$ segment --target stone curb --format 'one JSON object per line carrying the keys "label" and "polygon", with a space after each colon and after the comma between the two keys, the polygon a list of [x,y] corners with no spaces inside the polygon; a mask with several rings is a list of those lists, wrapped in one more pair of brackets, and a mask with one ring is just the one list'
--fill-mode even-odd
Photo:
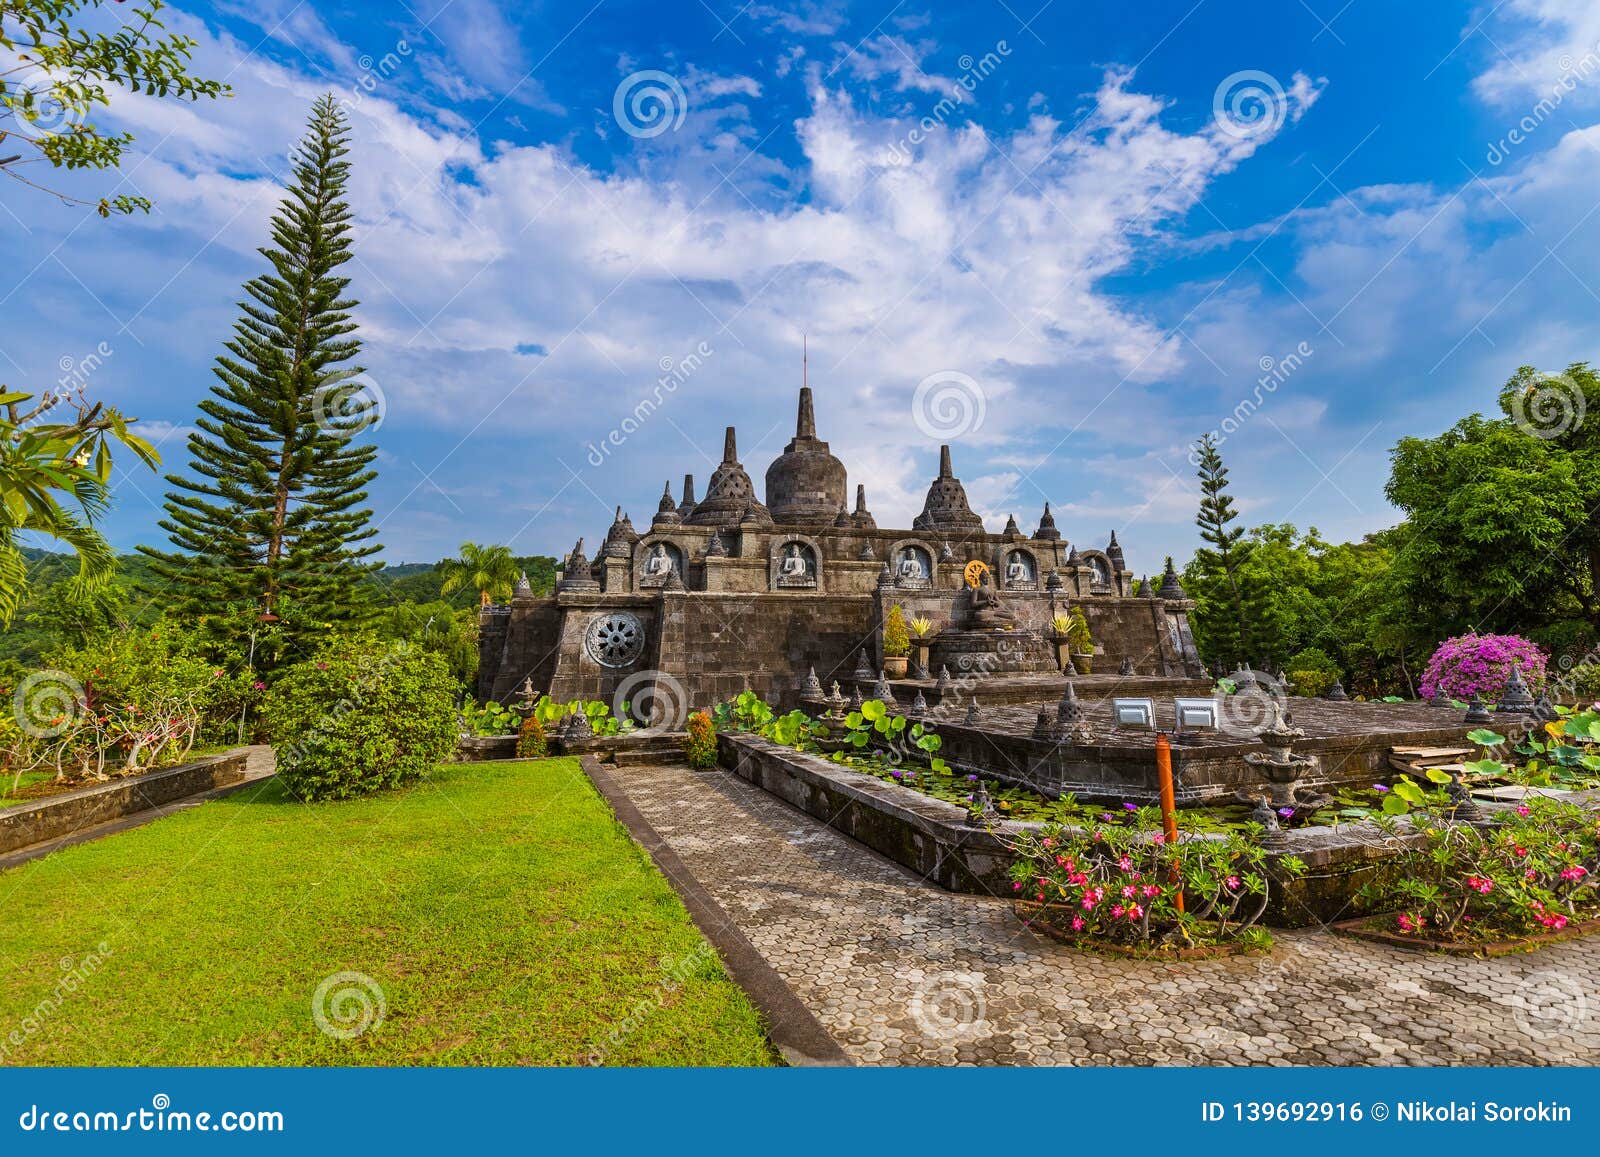
{"label": "stone curb", "polygon": [[243,778],[220,786],[158,804],[129,814],[99,822],[68,833],[41,841],[0,854],[0,872],[42,857],[59,850],[136,828],[210,801],[220,799],[269,780],[277,774],[273,768],[262,772],[246,772]]}
{"label": "stone curb", "polygon": [[852,1066],[854,1062],[739,929],[728,914],[667,844],[595,756],[583,755],[580,766],[635,841],[643,847],[680,896],[698,928],[717,951],[732,978],[738,983],[767,1020],[769,1038],[788,1064],[799,1067]]}

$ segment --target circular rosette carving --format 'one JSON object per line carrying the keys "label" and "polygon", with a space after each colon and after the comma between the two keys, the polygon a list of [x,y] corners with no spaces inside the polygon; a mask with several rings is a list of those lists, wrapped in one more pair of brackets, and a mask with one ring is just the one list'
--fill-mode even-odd
{"label": "circular rosette carving", "polygon": [[636,615],[629,612],[612,612],[596,616],[589,624],[585,637],[585,648],[591,659],[604,666],[618,668],[629,666],[637,660],[643,652],[645,641],[644,627]]}

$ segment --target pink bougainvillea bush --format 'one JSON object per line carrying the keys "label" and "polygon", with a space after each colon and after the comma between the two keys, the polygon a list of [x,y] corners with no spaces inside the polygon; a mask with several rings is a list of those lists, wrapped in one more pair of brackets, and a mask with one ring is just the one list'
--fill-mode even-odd
{"label": "pink bougainvillea bush", "polygon": [[1510,676],[1513,664],[1519,665],[1523,678],[1536,694],[1546,683],[1546,656],[1534,643],[1520,636],[1470,634],[1446,640],[1438,647],[1428,662],[1420,687],[1422,696],[1429,699],[1442,689],[1446,695],[1463,701],[1478,693],[1486,702],[1496,700]]}

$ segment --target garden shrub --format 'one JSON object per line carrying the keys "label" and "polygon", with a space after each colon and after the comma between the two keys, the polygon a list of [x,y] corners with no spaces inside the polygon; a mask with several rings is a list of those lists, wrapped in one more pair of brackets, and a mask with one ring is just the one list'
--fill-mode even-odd
{"label": "garden shrub", "polygon": [[524,758],[542,758],[548,754],[548,741],[544,726],[536,714],[530,714],[524,721],[518,731],[518,741],[516,747],[516,756]]}
{"label": "garden shrub", "polygon": [[717,762],[717,746],[715,729],[710,715],[705,711],[697,711],[690,715],[687,721],[687,733],[684,743],[686,760],[691,768],[703,770],[715,767]]}
{"label": "garden shrub", "polygon": [[1490,941],[1564,929],[1568,923],[1600,917],[1600,814],[1573,803],[1532,796],[1481,827],[1440,815],[1414,819],[1413,828],[1422,831],[1424,845],[1399,848],[1377,879],[1363,888],[1363,897],[1371,907],[1395,912],[1393,930],[1402,934],[1449,941]]}
{"label": "garden shrub", "polygon": [[[1157,808],[1136,808],[1125,826],[1066,827],[1052,823],[1037,834],[1020,835],[1011,843],[1019,858],[1012,864],[1013,889],[1019,899],[1050,906],[1043,915],[1060,930],[1087,940],[1126,945],[1168,944],[1182,946],[1240,941],[1264,948],[1271,940],[1257,925],[1269,899],[1264,853],[1259,843],[1235,831],[1220,838],[1197,838],[1181,832],[1175,845],[1166,841]],[[1285,870],[1298,871],[1299,862],[1285,857]],[[1187,909],[1179,912],[1177,898],[1181,889]]]}
{"label": "garden shrub", "polygon": [[454,682],[446,659],[404,643],[385,645],[370,640],[346,641],[284,671],[270,691],[263,713],[278,754],[278,776],[295,796],[308,801],[346,798],[403,785],[420,777],[454,749],[457,737]]}
{"label": "garden shrub", "polygon": [[910,654],[910,639],[903,609],[898,603],[891,607],[886,616],[883,632],[883,650],[886,657],[904,657]]}
{"label": "garden shrub", "polygon": [[1469,634],[1445,640],[1436,650],[1428,662],[1420,687],[1422,696],[1429,699],[1439,691],[1457,700],[1469,700],[1475,693],[1488,702],[1498,698],[1511,674],[1513,663],[1517,664],[1525,681],[1537,693],[1546,684],[1546,656],[1536,645],[1521,636]]}
{"label": "garden shrub", "polygon": [[1294,654],[1287,663],[1287,672],[1296,694],[1309,697],[1317,697],[1326,693],[1340,676],[1338,664],[1320,648],[1308,647]]}

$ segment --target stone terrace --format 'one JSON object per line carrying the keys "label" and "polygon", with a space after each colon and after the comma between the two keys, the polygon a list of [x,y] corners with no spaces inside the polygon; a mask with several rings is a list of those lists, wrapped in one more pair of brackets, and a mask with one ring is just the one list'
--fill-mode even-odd
{"label": "stone terrace", "polygon": [[1104,957],[1072,950],[1023,929],[1005,899],[955,895],[923,883],[881,857],[727,772],[626,765],[613,772],[627,793],[737,925],[853,1059],[866,1064],[1248,1064],[1520,1065],[1600,1063],[1600,936],[1527,955],[1486,959],[1424,955],[1316,931],[1279,933],[1271,955],[1184,963]]}

